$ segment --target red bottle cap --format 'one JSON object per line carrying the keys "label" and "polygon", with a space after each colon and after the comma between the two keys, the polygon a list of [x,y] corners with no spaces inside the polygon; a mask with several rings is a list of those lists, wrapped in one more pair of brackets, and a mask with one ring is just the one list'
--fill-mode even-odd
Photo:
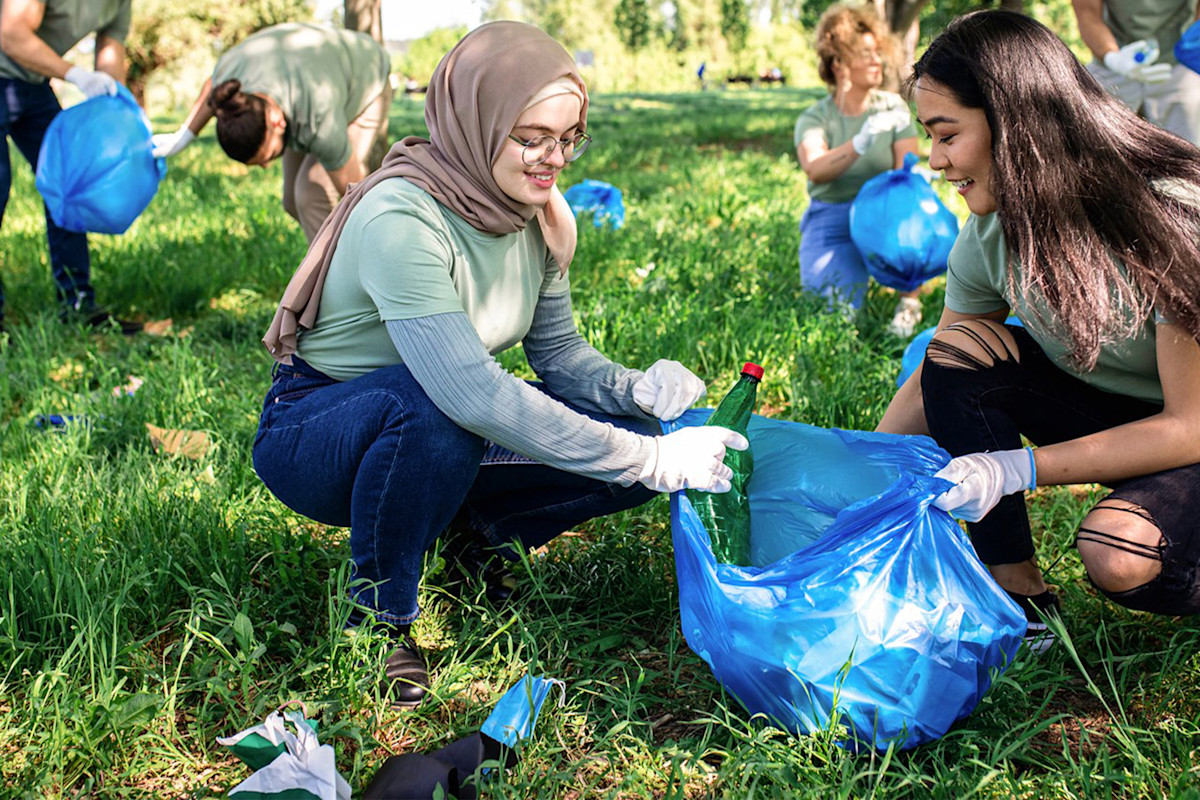
{"label": "red bottle cap", "polygon": [[752,362],[746,362],[742,369],[742,374],[748,375],[757,380],[761,380],[764,374],[764,371],[762,367]]}

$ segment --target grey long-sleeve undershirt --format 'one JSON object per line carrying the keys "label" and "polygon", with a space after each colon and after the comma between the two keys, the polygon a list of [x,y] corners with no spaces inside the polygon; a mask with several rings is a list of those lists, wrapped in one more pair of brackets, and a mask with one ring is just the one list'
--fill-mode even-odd
{"label": "grey long-sleeve undershirt", "polygon": [[[504,370],[486,349],[464,311],[386,322],[387,329],[399,355],[435,405],[458,425],[502,446],[552,467],[624,485],[632,485],[657,449],[652,437],[636,434],[579,414]],[[632,386],[644,373],[615,364],[594,349],[579,335],[573,321],[569,294],[540,296],[524,346],[531,367],[551,391],[579,406],[612,414],[645,416],[632,400]]]}

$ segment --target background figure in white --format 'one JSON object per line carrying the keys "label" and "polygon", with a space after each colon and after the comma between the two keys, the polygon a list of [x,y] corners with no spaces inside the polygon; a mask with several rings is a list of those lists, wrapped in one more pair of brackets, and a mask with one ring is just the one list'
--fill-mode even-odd
{"label": "background figure in white", "polygon": [[1109,92],[1149,121],[1194,143],[1200,143],[1200,74],[1176,62],[1173,50],[1182,33],[1198,16],[1197,0],[1072,0],[1081,37],[1096,58],[1087,68]]}

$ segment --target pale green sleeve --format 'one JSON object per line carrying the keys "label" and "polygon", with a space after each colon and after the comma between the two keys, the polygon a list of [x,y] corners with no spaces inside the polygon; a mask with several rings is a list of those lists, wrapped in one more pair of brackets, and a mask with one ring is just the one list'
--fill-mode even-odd
{"label": "pale green sleeve", "polygon": [[826,123],[824,116],[820,111],[819,102],[811,106],[799,116],[794,129],[794,147],[798,148],[803,141],[811,135],[818,136],[828,144],[828,135],[825,127]]}
{"label": "pale green sleeve", "polygon": [[355,242],[359,276],[362,287],[375,304],[383,321],[406,319],[464,310],[449,272],[453,257],[452,245],[421,216],[421,210],[414,206],[387,209],[365,224]]}
{"label": "pale green sleeve", "polygon": [[989,259],[993,258],[982,245],[977,231],[979,220],[975,215],[971,215],[959,234],[949,256],[944,303],[947,309],[962,314],[987,314],[1007,307],[1008,303],[1004,296],[989,280]]}
{"label": "pale green sleeve", "polygon": [[131,8],[132,0],[124,0],[121,4],[115,18],[105,26],[97,31],[97,35],[102,35],[124,44],[131,26]]}
{"label": "pale green sleeve", "polygon": [[316,157],[327,171],[333,171],[342,168],[348,161],[352,151],[348,136],[348,123],[337,109],[329,108],[321,117],[316,127],[309,133],[307,151]]}

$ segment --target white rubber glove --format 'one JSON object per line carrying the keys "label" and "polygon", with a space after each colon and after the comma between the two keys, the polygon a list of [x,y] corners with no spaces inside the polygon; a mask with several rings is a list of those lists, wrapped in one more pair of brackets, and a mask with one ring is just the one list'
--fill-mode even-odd
{"label": "white rubber glove", "polygon": [[706,394],[706,384],[678,361],[660,359],[654,363],[632,387],[632,399],[643,411],[665,421],[674,420]]}
{"label": "white rubber glove", "polygon": [[1172,65],[1155,63],[1160,55],[1157,43],[1152,40],[1139,40],[1126,45],[1118,50],[1107,53],[1103,58],[1104,65],[1114,73],[1148,84],[1161,83],[1169,80],[1172,70]]}
{"label": "white rubber glove", "polygon": [[92,71],[83,69],[77,66],[72,66],[65,74],[65,80],[75,85],[89,98],[105,95],[113,96],[117,93],[117,81],[110,75],[102,71]]}
{"label": "white rubber glove", "polygon": [[172,156],[180,152],[197,137],[188,127],[183,126],[173,133],[153,134],[152,139],[152,157],[157,158],[164,158]]}
{"label": "white rubber glove", "polygon": [[723,463],[728,448],[745,451],[749,445],[745,437],[733,430],[715,426],[686,427],[666,435],[655,437],[656,455],[647,463],[638,479],[646,487],[658,492],[673,492],[687,488],[716,493],[728,492],[731,487],[732,470]]}
{"label": "white rubber glove", "polygon": [[1024,448],[1015,450],[972,454],[954,458],[934,476],[958,484],[937,497],[932,504],[960,519],[976,523],[989,513],[1002,497],[1020,491],[1031,490],[1036,487],[1036,471],[1032,448]]}
{"label": "white rubber glove", "polygon": [[868,117],[857,134],[851,140],[855,152],[862,155],[869,149],[875,137],[889,131],[901,131],[911,123],[911,116],[906,109],[897,109],[877,112]]}

